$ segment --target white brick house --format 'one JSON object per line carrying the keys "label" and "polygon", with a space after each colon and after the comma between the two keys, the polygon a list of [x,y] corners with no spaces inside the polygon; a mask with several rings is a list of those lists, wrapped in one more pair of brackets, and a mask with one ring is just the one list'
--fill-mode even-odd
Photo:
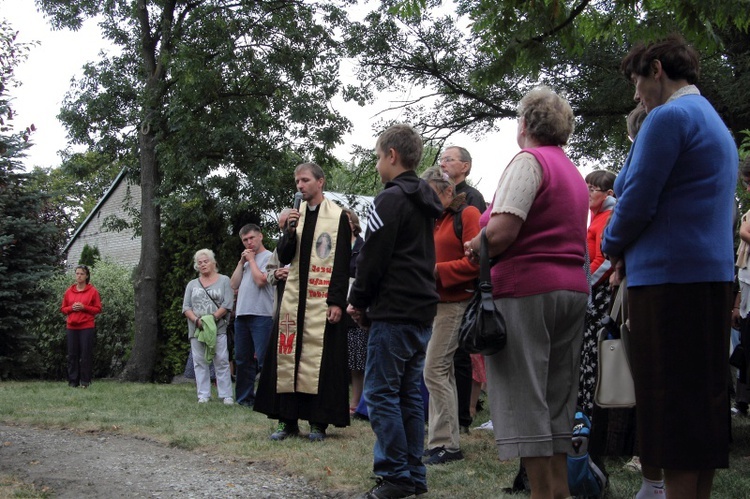
{"label": "white brick house", "polygon": [[[141,242],[141,237],[135,235],[131,228],[120,231],[107,230],[103,226],[106,220],[113,217],[131,221],[130,210],[140,211],[141,197],[140,186],[128,182],[125,168],[118,175],[108,190],[92,211],[77,229],[63,250],[67,257],[67,267],[72,268],[78,263],[83,248],[87,244],[92,248],[98,248],[101,258],[126,266],[134,267],[139,263]],[[353,196],[327,191],[325,195],[341,205],[350,206],[359,214],[361,227],[365,230],[370,206],[374,197],[357,195]],[[276,214],[267,214],[270,220],[276,221]]]}
{"label": "white brick house", "polygon": [[63,251],[67,256],[67,266],[71,268],[76,265],[80,258],[81,252],[86,244],[93,248],[97,247],[103,260],[109,260],[125,266],[133,267],[137,265],[140,257],[141,237],[135,235],[132,228],[119,231],[106,230],[103,226],[106,219],[113,217],[131,221],[131,216],[126,208],[140,209],[141,195],[140,186],[128,183],[126,169],[122,169],[108,190],[92,211],[77,229],[65,247]]}

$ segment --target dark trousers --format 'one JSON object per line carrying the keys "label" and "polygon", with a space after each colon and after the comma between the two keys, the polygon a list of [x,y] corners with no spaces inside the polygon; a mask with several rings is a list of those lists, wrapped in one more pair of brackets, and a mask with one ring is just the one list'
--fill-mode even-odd
{"label": "dark trousers", "polygon": [[93,356],[95,336],[95,328],[88,329],[72,330],[66,329],[68,360],[68,381],[71,386],[86,385],[91,384],[92,374]]}
{"label": "dark trousers", "polygon": [[459,346],[454,355],[454,371],[456,382],[458,401],[458,417],[460,426],[470,426],[473,419],[470,412],[471,395],[472,387],[472,368],[470,354]]}

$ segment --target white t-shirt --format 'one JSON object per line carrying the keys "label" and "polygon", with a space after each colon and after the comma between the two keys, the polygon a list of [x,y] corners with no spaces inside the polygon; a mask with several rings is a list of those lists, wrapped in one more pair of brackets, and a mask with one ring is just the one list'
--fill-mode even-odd
{"label": "white t-shirt", "polygon": [[[274,286],[269,284],[263,287],[259,288],[254,281],[248,262],[244,262],[243,269],[242,279],[239,287],[236,308],[236,316],[248,315],[267,316],[273,316]],[[266,266],[273,252],[266,250],[255,256],[255,260],[261,272],[266,275]]]}

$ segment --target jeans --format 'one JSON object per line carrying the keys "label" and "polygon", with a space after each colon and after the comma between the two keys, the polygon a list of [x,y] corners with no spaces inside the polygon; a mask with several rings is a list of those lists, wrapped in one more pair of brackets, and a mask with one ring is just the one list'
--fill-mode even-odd
{"label": "jeans", "polygon": [[92,377],[92,369],[95,338],[95,328],[88,329],[73,330],[69,329],[66,330],[68,357],[68,381],[71,386],[77,386],[80,384],[87,386],[90,384]]}
{"label": "jeans", "polygon": [[254,389],[256,375],[262,368],[264,358],[270,335],[273,322],[271,316],[242,315],[235,318],[234,329],[236,386],[235,387],[237,403],[243,405],[253,405],[255,396]]}
{"label": "jeans", "polygon": [[391,323],[376,321],[370,327],[364,389],[371,425],[377,439],[374,448],[374,473],[392,483],[417,492],[427,492],[425,464],[421,463],[424,447],[424,410],[420,387],[426,349],[432,330],[431,326]]}

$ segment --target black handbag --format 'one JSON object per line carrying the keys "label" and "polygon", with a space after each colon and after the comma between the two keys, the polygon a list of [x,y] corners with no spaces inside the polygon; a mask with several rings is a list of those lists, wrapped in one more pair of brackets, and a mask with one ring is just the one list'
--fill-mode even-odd
{"label": "black handbag", "polygon": [[505,347],[507,339],[506,326],[504,319],[495,306],[492,295],[492,285],[490,277],[490,266],[488,242],[483,228],[480,235],[481,245],[479,258],[480,266],[480,274],[477,289],[465,311],[459,330],[459,342],[462,348],[470,353],[488,355],[493,355]]}

